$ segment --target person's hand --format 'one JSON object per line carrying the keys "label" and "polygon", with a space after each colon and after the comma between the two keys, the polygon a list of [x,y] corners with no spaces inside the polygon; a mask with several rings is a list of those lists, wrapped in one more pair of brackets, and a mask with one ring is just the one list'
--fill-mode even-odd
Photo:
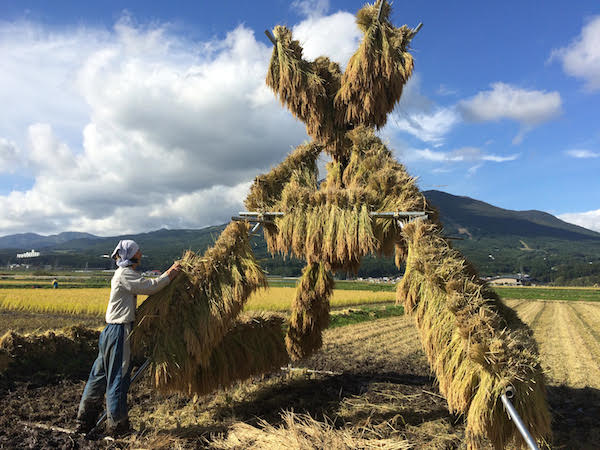
{"label": "person's hand", "polygon": [[181,268],[180,263],[176,262],[167,270],[167,274],[171,281],[181,272]]}

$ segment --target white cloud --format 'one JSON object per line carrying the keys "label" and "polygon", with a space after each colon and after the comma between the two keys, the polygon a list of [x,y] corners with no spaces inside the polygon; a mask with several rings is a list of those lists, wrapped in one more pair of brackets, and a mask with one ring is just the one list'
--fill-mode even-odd
{"label": "white cloud", "polygon": [[27,231],[52,232],[76,229],[105,235],[124,232],[137,232],[163,227],[200,227],[225,221],[240,208],[250,179],[283,159],[293,145],[305,140],[304,126],[283,109],[263,82],[271,50],[257,41],[250,29],[240,26],[221,40],[206,42],[190,42],[164,27],[138,27],[125,18],[110,32],[93,29],[66,30],[50,33],[39,25],[28,23],[0,25],[0,48],[20,50],[3,52],[1,58],[11,70],[0,72],[0,96],[16,107],[5,111],[0,127],[0,171],[7,171],[18,162],[36,181],[31,189],[0,196],[0,235]]}
{"label": "white cloud", "polygon": [[588,229],[600,232],[600,209],[586,212],[576,213],[567,213],[559,215],[558,216],[560,219],[570,223],[578,225]]}
{"label": "white cloud", "polygon": [[422,160],[434,162],[446,162],[450,163],[467,162],[483,162],[487,161],[494,162],[503,162],[512,161],[520,157],[520,154],[514,154],[505,156],[501,156],[492,154],[487,154],[478,148],[472,147],[464,147],[449,152],[437,151],[426,149],[416,149],[406,152],[405,155],[408,160]]}
{"label": "white cloud", "polygon": [[458,94],[459,93],[457,89],[455,89],[451,88],[444,84],[440,84],[440,85],[437,91],[437,94],[443,96],[453,96]]}
{"label": "white cloud", "polygon": [[405,85],[401,99],[399,103],[390,116],[383,133],[387,135],[399,132],[405,132],[410,134],[422,141],[438,146],[443,143],[446,135],[462,120],[454,106],[446,107],[436,105],[429,99],[422,94],[420,89],[421,81],[419,75],[415,74]]}
{"label": "white cloud", "polygon": [[483,163],[480,163],[470,167],[467,171],[467,175],[469,176],[473,176],[483,165]]}
{"label": "white cloud", "polygon": [[586,84],[586,88],[593,91],[600,89],[600,16],[595,16],[583,27],[580,35],[567,46],[553,51],[551,55],[550,60],[558,59],[562,62],[563,69],[567,74],[584,80]]}
{"label": "white cloud", "polygon": [[491,84],[492,90],[480,92],[471,99],[460,102],[461,110],[467,119],[478,122],[501,120],[506,118],[517,121],[525,125],[532,126],[545,122],[559,115],[561,111],[561,98],[559,93],[520,89],[504,83],[499,82]]}
{"label": "white cloud", "polygon": [[481,92],[470,99],[459,102],[459,109],[466,120],[477,122],[495,121],[503,119],[509,119],[519,122],[522,128],[520,132],[514,139],[513,143],[520,143],[525,133],[533,127],[557,117],[561,113],[562,107],[562,101],[559,93],[522,89],[503,83],[499,82],[491,84],[491,90]]}
{"label": "white cloud", "polygon": [[38,123],[28,127],[28,141],[29,145],[28,164],[33,173],[44,174],[60,173],[65,174],[75,167],[76,163],[74,154],[68,146],[56,137],[50,125]]}
{"label": "white cloud", "polygon": [[329,9],[329,0],[294,0],[291,6],[295,9],[302,15],[306,17],[319,17],[324,15]]}
{"label": "white cloud", "polygon": [[[356,50],[362,37],[362,33],[358,28],[356,24],[354,15],[346,12],[338,12],[331,15],[322,17],[312,16],[292,28],[294,38],[299,40],[303,47],[303,54],[306,59],[313,60],[320,56],[327,56],[333,61],[339,63],[342,69],[346,66],[349,59]],[[330,32],[335,29],[335,33]]]}
{"label": "white cloud", "polygon": [[[241,25],[223,38],[202,42],[190,41],[166,25],[136,25],[131,17],[124,17],[110,30],[85,27],[58,29],[27,22],[0,24],[0,96],[11,109],[6,109],[0,122],[0,172],[10,171],[16,165],[34,180],[32,188],[0,196],[0,235],[28,231],[51,233],[68,230],[82,230],[102,235],[153,230],[157,228],[196,228],[225,222],[240,209],[251,179],[281,161],[293,147],[306,139],[304,126],[285,110],[264,83],[271,48],[256,40],[252,31]],[[352,15],[341,12],[324,17],[329,2],[298,2],[296,8],[308,7],[306,20],[292,27],[296,37],[305,42],[307,59],[319,56],[321,52],[344,65],[357,46],[360,36]]]}
{"label": "white cloud", "polygon": [[21,164],[21,159],[20,150],[15,143],[4,138],[0,138],[0,173],[14,173]]}
{"label": "white cloud", "polygon": [[436,144],[442,142],[446,134],[460,121],[460,117],[453,108],[443,108],[439,107],[430,113],[413,111],[409,113],[398,110],[393,113],[392,120],[392,124],[397,130],[407,132],[424,142],[428,142]]}
{"label": "white cloud", "polygon": [[569,156],[576,158],[584,159],[591,158],[596,158],[600,157],[600,152],[593,152],[589,150],[581,149],[570,149],[572,150],[567,150],[565,153]]}
{"label": "white cloud", "polygon": [[[43,123],[52,118],[53,126],[61,131],[75,137],[87,120],[87,110],[84,99],[77,93],[75,82],[78,66],[88,55],[110,39],[109,34],[101,30],[90,31],[84,28],[71,28],[58,32],[29,23],[16,23],[0,22],[0,94],[4,107],[2,120],[0,120],[0,135],[14,140],[23,135],[23,131],[29,124],[38,122]],[[10,105],[10,110],[6,110],[6,105]]]}

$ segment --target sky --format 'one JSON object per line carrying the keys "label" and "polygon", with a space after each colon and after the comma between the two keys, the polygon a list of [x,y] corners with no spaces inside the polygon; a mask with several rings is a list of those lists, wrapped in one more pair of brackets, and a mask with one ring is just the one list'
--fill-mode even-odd
{"label": "sky", "polygon": [[[264,83],[272,46],[263,32],[279,24],[288,26],[302,44],[307,60],[325,55],[345,66],[362,37],[353,19],[364,2],[347,0],[246,1],[90,2],[3,0],[0,4],[0,234],[81,231],[106,236],[160,229],[199,228],[226,222],[239,211],[253,178],[281,162],[290,150],[308,139],[303,126],[281,104]],[[391,19],[395,26],[425,24],[411,44],[416,68],[386,126],[378,132],[423,190],[434,189],[474,198],[511,210],[542,210],[574,223],[600,232],[600,3],[596,0],[534,2],[507,0],[500,2],[423,0],[418,2],[394,2]]]}

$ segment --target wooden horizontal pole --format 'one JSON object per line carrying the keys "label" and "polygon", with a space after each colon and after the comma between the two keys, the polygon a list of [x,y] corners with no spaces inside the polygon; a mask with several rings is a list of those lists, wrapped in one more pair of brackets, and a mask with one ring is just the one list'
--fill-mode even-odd
{"label": "wooden horizontal pole", "polygon": [[255,217],[244,217],[232,216],[230,220],[235,221],[247,222],[257,224],[273,224],[275,223],[271,220],[265,220],[261,218]]}
{"label": "wooden horizontal pole", "polygon": [[239,214],[241,216],[283,216],[286,214],[283,212],[260,212],[244,211],[240,211]]}
{"label": "wooden horizontal pole", "polygon": [[411,217],[422,217],[427,216],[427,212],[417,211],[398,211],[394,212],[371,212],[368,214],[372,217],[378,218]]}
{"label": "wooden horizontal pole", "polygon": [[265,34],[275,47],[276,44],[277,46],[277,41],[276,39],[269,30],[265,30]]}
{"label": "wooden horizontal pole", "polygon": [[[410,217],[427,217],[427,212],[423,211],[391,211],[387,212],[385,211],[381,212],[376,211],[368,213],[371,217],[380,218],[387,218]],[[260,212],[244,211],[240,211],[239,215],[243,217],[280,217],[285,215],[285,212]]]}

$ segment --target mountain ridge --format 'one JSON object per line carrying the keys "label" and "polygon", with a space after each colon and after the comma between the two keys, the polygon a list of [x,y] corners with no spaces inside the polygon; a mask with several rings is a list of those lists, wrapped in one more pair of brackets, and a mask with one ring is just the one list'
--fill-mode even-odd
{"label": "mountain ridge", "polygon": [[[545,212],[536,210],[516,211],[499,208],[479,200],[438,191],[423,192],[439,212],[447,235],[462,238],[451,242],[478,268],[482,275],[492,275],[525,272],[540,280],[550,282],[593,284],[600,281],[600,233],[567,223]],[[120,239],[135,239],[144,251],[143,269],[166,268],[187,249],[202,252],[216,240],[226,225],[219,225],[200,229],[158,230],[142,233],[103,237],[70,231],[47,237],[56,243],[39,247],[31,244],[41,235],[26,233],[0,238],[0,266],[15,262],[16,252],[34,248],[43,254],[35,260],[38,266],[112,268],[112,261],[106,258]],[[261,265],[271,274],[297,276],[304,265],[303,261],[268,254],[264,238],[260,236],[252,239],[253,249]],[[396,276],[399,272],[390,258],[365,257],[358,276]],[[16,242],[15,236],[21,237],[22,247],[3,248],[2,242]],[[28,236],[33,240],[25,242]]]}

